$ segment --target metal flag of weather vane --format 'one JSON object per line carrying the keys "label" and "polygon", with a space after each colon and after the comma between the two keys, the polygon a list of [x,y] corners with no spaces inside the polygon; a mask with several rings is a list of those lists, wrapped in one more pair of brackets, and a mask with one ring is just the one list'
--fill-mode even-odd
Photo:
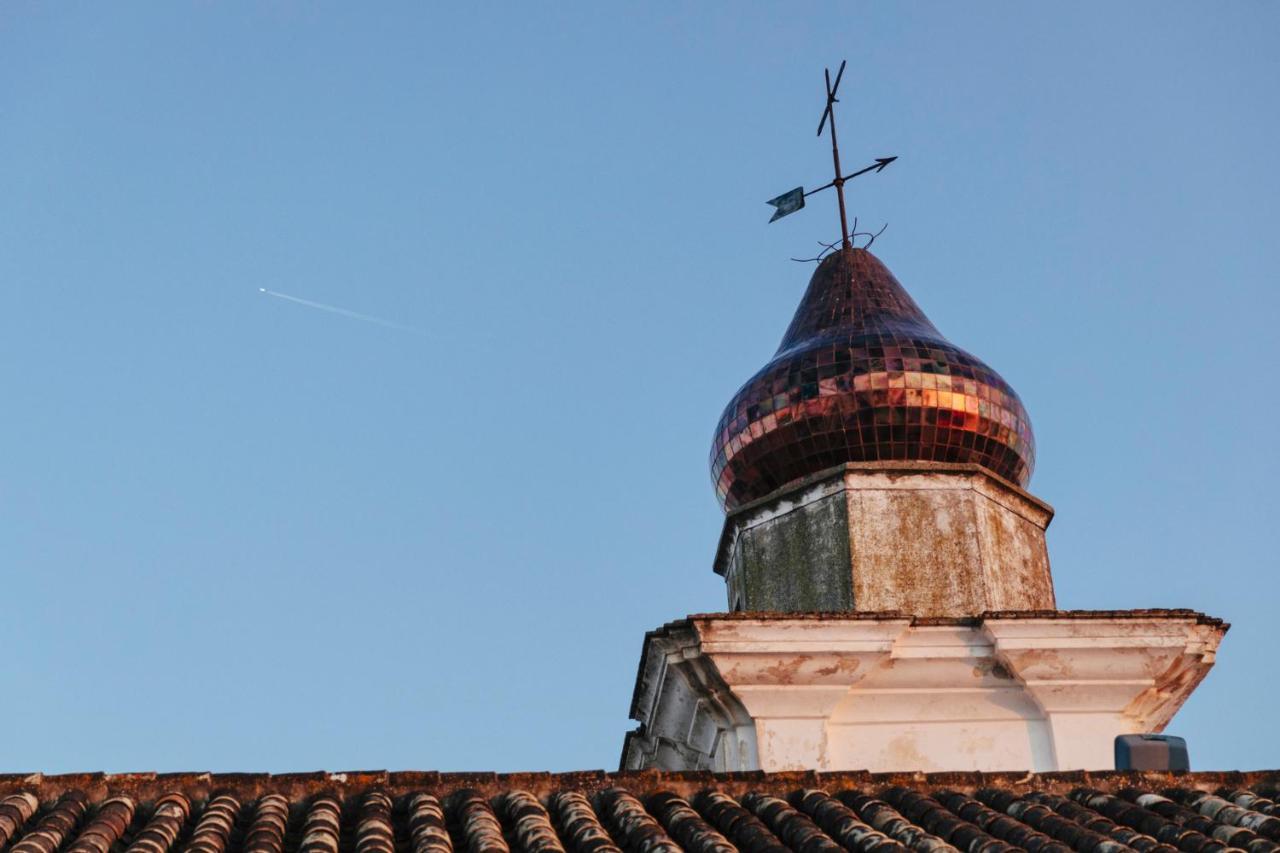
{"label": "metal flag of weather vane", "polygon": [[[837,195],[842,237],[837,243],[824,244],[827,250],[833,250],[838,242],[844,250],[852,248],[852,238],[860,233],[855,230],[851,233],[848,225],[844,195],[844,186],[846,182],[869,172],[880,172],[898,157],[876,158],[876,163],[846,175],[841,173],[841,169],[834,112],[834,105],[839,102],[836,95],[847,62],[842,61],[833,84],[829,69],[824,69],[826,88],[826,105],[816,134],[821,137],[824,127],[829,128],[831,141],[834,172],[834,180],[807,192],[802,185],[767,201],[776,209],[769,223],[804,208],[806,197],[834,186]],[[866,234],[872,239],[879,234]],[[822,254],[818,258],[805,260],[821,260]]]}

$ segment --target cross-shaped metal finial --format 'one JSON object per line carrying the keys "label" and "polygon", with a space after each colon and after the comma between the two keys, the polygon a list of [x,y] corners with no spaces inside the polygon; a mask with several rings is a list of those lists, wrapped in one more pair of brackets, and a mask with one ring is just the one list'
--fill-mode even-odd
{"label": "cross-shaped metal finial", "polygon": [[833,105],[839,102],[836,94],[847,63],[843,60],[833,83],[828,69],[824,69],[826,89],[826,103],[817,132],[820,137],[825,127],[829,127],[832,147],[834,177],[832,181],[815,189],[806,192],[802,185],[767,202],[776,208],[770,222],[774,221],[804,207],[806,197],[831,187],[836,187],[841,227],[842,247],[849,250],[852,246],[848,226],[843,187],[846,182],[860,175],[873,171],[880,172],[897,157],[877,158],[874,164],[847,175],[842,175],[841,171]]}

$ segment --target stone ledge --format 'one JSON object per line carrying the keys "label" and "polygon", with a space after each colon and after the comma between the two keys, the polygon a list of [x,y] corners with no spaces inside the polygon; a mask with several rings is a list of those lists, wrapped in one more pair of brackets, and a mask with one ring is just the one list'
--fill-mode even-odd
{"label": "stone ledge", "polygon": [[987,611],[972,616],[944,617],[912,615],[899,611],[857,612],[837,611],[807,612],[749,611],[696,613],[668,623],[658,630],[696,620],[843,620],[874,621],[884,619],[907,619],[912,626],[934,625],[943,626],[977,626],[990,619],[1045,620],[1073,620],[1183,618],[1192,619],[1198,624],[1221,626],[1226,630],[1231,626],[1223,620],[1189,608],[1147,608],[1143,609],[1109,610],[1079,609],[1075,610],[1003,610]]}

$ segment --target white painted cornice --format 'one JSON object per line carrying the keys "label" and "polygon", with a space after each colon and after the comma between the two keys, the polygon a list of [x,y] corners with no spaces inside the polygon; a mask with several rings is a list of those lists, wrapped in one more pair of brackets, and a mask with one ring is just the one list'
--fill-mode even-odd
{"label": "white painted cornice", "polygon": [[[1110,768],[1115,735],[1161,730],[1207,672],[1227,626],[1189,611],[995,613],[969,620],[916,620],[895,614],[712,614],[693,616],[650,635],[637,691],[639,730],[629,742],[630,767],[653,766],[679,770],[692,755],[698,769],[943,770],[1054,770]],[[652,758],[662,752],[670,762],[644,763],[642,742]]]}

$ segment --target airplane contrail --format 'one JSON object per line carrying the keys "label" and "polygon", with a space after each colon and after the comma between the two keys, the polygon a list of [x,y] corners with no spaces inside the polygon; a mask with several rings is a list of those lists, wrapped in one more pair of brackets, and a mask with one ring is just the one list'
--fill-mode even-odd
{"label": "airplane contrail", "polygon": [[387,327],[420,335],[424,334],[420,330],[377,317],[349,310],[332,305],[302,298],[260,287],[259,292],[284,300],[312,308]]}

